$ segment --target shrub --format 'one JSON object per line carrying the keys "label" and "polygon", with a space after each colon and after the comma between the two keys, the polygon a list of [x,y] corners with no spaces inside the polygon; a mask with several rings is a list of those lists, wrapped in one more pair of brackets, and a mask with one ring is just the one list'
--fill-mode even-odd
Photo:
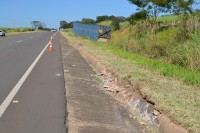
{"label": "shrub", "polygon": [[[181,24],[181,22],[179,26],[168,27],[161,30],[157,30],[153,35],[152,33],[148,27],[145,22],[139,21],[138,21],[136,25],[127,27],[122,30],[113,32],[112,39],[110,42],[110,45],[122,49],[126,51],[140,54],[151,58],[155,58],[161,60],[165,62],[179,65],[192,70],[200,70],[200,29],[199,31],[195,31],[192,33],[188,32],[187,27]],[[114,27],[114,21],[111,26]]]}
{"label": "shrub", "polygon": [[106,16],[97,16],[96,21],[96,23],[98,23],[108,20],[109,17],[105,15]]}
{"label": "shrub", "polygon": [[114,19],[111,24],[112,30],[115,31],[120,29],[119,19],[118,21],[118,19]]}
{"label": "shrub", "polygon": [[95,24],[95,21],[92,19],[87,18],[83,18],[82,21],[82,23],[87,24]]}
{"label": "shrub", "polygon": [[142,11],[136,13],[131,15],[131,16],[126,19],[128,20],[131,25],[132,23],[132,25],[136,23],[136,21],[141,20],[145,20],[147,17],[147,11],[146,10],[142,10]]}
{"label": "shrub", "polygon": [[191,35],[192,39],[187,41],[184,43],[178,43],[172,50],[171,59],[171,63],[178,64],[178,65],[186,67],[192,70],[196,70],[194,69],[200,70],[200,31],[198,31]]}
{"label": "shrub", "polygon": [[148,53],[149,51],[150,57],[155,57],[157,58],[165,56],[169,56],[171,54],[171,50],[175,43],[180,40],[182,31],[181,30],[180,28],[169,28],[167,29],[166,29],[155,34],[150,34],[146,37],[145,41],[146,45],[149,45],[150,47],[151,48],[147,49]]}

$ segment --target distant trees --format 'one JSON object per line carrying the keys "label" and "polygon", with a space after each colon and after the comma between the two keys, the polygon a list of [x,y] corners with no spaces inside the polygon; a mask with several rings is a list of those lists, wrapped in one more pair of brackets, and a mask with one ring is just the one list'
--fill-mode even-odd
{"label": "distant trees", "polygon": [[125,21],[125,17],[121,16],[117,16],[119,17],[115,16],[111,15],[112,16],[103,15],[105,16],[97,16],[96,21],[96,23],[99,23],[107,20],[110,21],[108,20],[113,21],[116,19],[118,19],[119,22],[121,22]]}
{"label": "distant trees", "polygon": [[194,0],[161,0],[129,0],[129,2],[137,6],[140,12],[145,10],[147,14],[148,19],[153,25],[157,20],[157,18],[160,13],[191,13],[192,11],[192,5],[194,2]]}
{"label": "distant trees", "polygon": [[102,16],[97,16],[96,21],[96,23],[100,23],[100,22],[108,20],[110,18],[106,15]]}
{"label": "distant trees", "polygon": [[39,27],[38,30],[49,31],[52,29],[48,28]]}
{"label": "distant trees", "polygon": [[[120,28],[120,22],[124,22],[126,19],[125,17],[121,16],[115,16],[113,15],[109,16],[106,15],[102,16],[97,16],[96,21],[92,19],[88,18],[84,18],[80,21],[76,21],[76,22],[80,22],[84,24],[96,24],[107,20],[112,21],[111,25],[110,25],[112,28],[112,30],[119,30]],[[63,20],[61,22],[60,20],[60,25],[59,29],[73,28],[73,22],[68,23],[67,21]]]}
{"label": "distant trees", "polygon": [[96,21],[96,23],[99,23],[105,21],[112,21],[111,26],[112,30],[115,31],[120,29],[120,22],[124,22],[126,18],[122,16],[118,16],[118,17],[111,15],[113,16],[109,16],[106,15],[102,16],[97,16]]}
{"label": "distant trees", "polygon": [[61,22],[60,20],[60,25],[59,29],[61,29],[72,28],[73,26],[73,22],[71,22],[69,23],[64,20],[62,20]]}
{"label": "distant trees", "polygon": [[146,10],[142,10],[133,14],[129,17],[126,19],[128,20],[131,25],[132,23],[132,25],[136,23],[136,21],[141,20],[145,20],[147,17],[147,11]]}
{"label": "distant trees", "polygon": [[63,20],[64,21],[60,21],[60,25],[59,29],[63,29],[62,28],[64,29],[67,28],[68,24],[67,22]]}
{"label": "distant trees", "polygon": [[87,18],[83,18],[81,22],[85,24],[95,24],[95,21],[93,19]]}
{"label": "distant trees", "polygon": [[42,29],[46,28],[46,24],[44,22],[40,21],[33,21],[31,22],[32,28],[34,28],[35,30]]}

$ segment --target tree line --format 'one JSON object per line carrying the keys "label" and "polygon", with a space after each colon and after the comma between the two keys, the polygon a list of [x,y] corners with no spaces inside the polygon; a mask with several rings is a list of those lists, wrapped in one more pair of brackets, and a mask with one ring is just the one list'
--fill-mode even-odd
{"label": "tree line", "polygon": [[[187,14],[191,14],[194,12],[195,12],[192,7],[193,4],[195,4],[195,0],[127,0],[131,3],[130,4],[137,6],[137,11],[127,18],[124,17],[110,16],[105,15],[96,17],[96,20],[94,20],[90,18],[83,18],[80,22],[84,23],[85,24],[94,24],[99,23],[103,21],[110,20],[113,22],[113,25],[117,25],[118,28],[118,23],[127,20],[125,21],[129,21],[132,25],[136,23],[136,21],[141,20],[147,20],[150,24],[152,27],[157,23],[157,19],[160,14],[174,14],[176,15],[181,14],[185,15]],[[63,20],[64,21],[60,21],[60,29],[63,28],[63,29],[68,28],[72,28],[73,24],[73,22],[69,22],[69,23]]]}
{"label": "tree line", "polygon": [[[105,15],[101,16],[97,16],[96,20],[89,18],[84,18],[80,21],[79,22],[86,24],[95,24],[105,21],[113,21],[117,20],[117,21],[121,22],[125,21],[126,18],[122,16],[118,16],[118,17],[113,15],[109,16]],[[64,20],[60,21],[60,29],[72,28],[73,26],[73,22],[68,22]]]}
{"label": "tree line", "polygon": [[129,0],[130,3],[136,5],[138,9],[137,10],[139,11],[131,15],[128,19],[132,25],[135,21],[142,19],[147,19],[151,24],[155,24],[159,15],[162,14],[174,14],[176,15],[181,14],[185,15],[186,14],[190,14],[194,12],[192,5],[195,4],[195,0]]}

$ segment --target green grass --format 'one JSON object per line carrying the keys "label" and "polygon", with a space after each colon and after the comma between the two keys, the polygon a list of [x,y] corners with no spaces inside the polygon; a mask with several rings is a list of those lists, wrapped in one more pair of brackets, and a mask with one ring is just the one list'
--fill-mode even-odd
{"label": "green grass", "polygon": [[21,32],[34,31],[34,29],[30,28],[21,28],[23,27],[17,28],[10,28],[0,27],[0,29],[5,31],[7,33],[17,32]]}
{"label": "green grass", "polygon": [[[187,83],[187,84],[200,86],[200,71],[195,69],[191,70],[181,66],[173,64],[165,63],[158,59],[152,59],[142,55],[124,50],[120,47],[116,47],[126,41],[121,40],[123,41],[116,41],[120,44],[112,45],[98,45],[106,50],[108,50],[118,56],[125,59],[134,60],[135,63],[142,66],[147,68],[158,72],[162,75],[165,76],[174,77]],[[200,40],[199,36],[195,35],[194,38],[196,39],[196,43],[200,42]],[[73,36],[72,30],[70,29],[69,28],[68,33],[71,36]],[[196,33],[199,34],[200,34],[200,32]],[[100,42],[96,42],[97,44]],[[187,52],[184,50],[183,50],[183,51]],[[93,43],[95,43],[94,41]],[[200,60],[200,57],[199,58]]]}
{"label": "green grass", "polygon": [[109,42],[109,45],[111,45],[114,47],[122,49],[132,53],[136,53],[141,55],[145,55],[147,57],[160,60],[163,62],[179,65],[188,69],[195,70],[200,70],[200,30],[188,35],[187,34],[182,28],[176,27],[167,28],[157,32],[156,34],[153,34],[137,27],[138,26],[131,26],[129,27],[119,31],[112,32],[112,38]]}
{"label": "green grass", "polygon": [[178,21],[180,18],[178,15],[171,15],[169,16],[164,16],[158,17],[157,21],[165,23],[169,23]]}
{"label": "green grass", "polygon": [[105,21],[98,23],[98,25],[111,26],[112,21],[108,20],[109,21]]}
{"label": "green grass", "polygon": [[67,32],[72,33],[72,30],[74,29],[70,28],[66,28],[68,29],[64,29],[63,32]]}
{"label": "green grass", "polygon": [[111,52],[121,57],[122,58],[127,59],[134,60],[135,63],[144,67],[146,67],[159,72],[161,74],[165,76],[175,77],[188,83],[189,84],[196,85],[200,86],[200,71],[192,71],[180,66],[171,64],[162,63],[162,62],[158,60],[154,60],[134,53],[130,53],[117,48],[111,47],[106,47],[109,48]]}
{"label": "green grass", "polygon": [[[120,26],[121,28],[125,28],[131,25],[130,24],[128,21],[124,21],[126,22],[120,22]],[[110,21],[105,21],[98,23],[98,25],[111,26],[112,21],[108,20]]]}
{"label": "green grass", "polygon": [[121,28],[125,28],[131,25],[130,24],[128,21],[124,21],[126,22],[121,22],[120,25]]}
{"label": "green grass", "polygon": [[200,121],[199,123],[200,115],[200,108],[199,110],[200,102],[200,71],[194,70],[192,71],[186,68],[176,65],[164,63],[162,61],[148,58],[148,57],[138,54],[125,51],[123,49],[108,45],[110,42],[106,43],[90,41],[86,39],[79,37],[75,37],[68,33],[65,33],[70,43],[73,44],[81,43],[84,48],[90,53],[92,54],[118,76],[119,82],[127,84],[128,83],[133,86],[138,83],[144,84],[144,86],[141,90],[142,93],[149,96],[151,100],[155,102],[158,109],[166,114],[176,122],[184,126],[191,132],[196,132],[200,131]]}
{"label": "green grass", "polygon": [[[145,88],[142,90],[143,94],[150,96],[153,101],[155,101],[157,107],[173,119],[175,122],[180,123],[187,127],[190,131],[194,132],[198,132],[200,129],[199,125],[200,111],[198,107],[200,104],[200,91],[199,87],[182,87],[182,85],[170,85],[171,82],[168,82],[168,87],[163,87],[165,84],[157,85]],[[167,76],[176,80],[178,79],[187,83],[188,84],[200,86],[200,71],[192,71],[180,66],[162,63],[161,61],[150,59],[146,57],[136,54],[127,52],[117,48],[105,46],[106,45],[99,45],[100,49],[105,52],[106,50],[118,56],[122,59],[128,60],[132,63],[128,64],[125,63],[119,59],[118,59],[117,63],[112,65],[113,70],[120,72],[120,75],[127,75],[123,77],[131,77],[131,82],[138,82],[148,81],[153,82],[149,78],[144,76],[144,74],[140,74],[141,76],[138,77],[133,70],[128,70],[131,65],[129,64],[136,65],[149,70],[158,72],[162,75]],[[156,82],[158,84],[162,79],[158,78]],[[121,68],[114,69],[117,64]],[[113,62],[111,60],[107,62]],[[139,81],[133,81],[137,79]],[[194,110],[195,114],[192,114]],[[118,63],[123,62],[123,64]],[[146,83],[144,84],[149,84],[148,82]],[[127,78],[124,79],[127,80]],[[136,68],[131,68],[134,69]]]}

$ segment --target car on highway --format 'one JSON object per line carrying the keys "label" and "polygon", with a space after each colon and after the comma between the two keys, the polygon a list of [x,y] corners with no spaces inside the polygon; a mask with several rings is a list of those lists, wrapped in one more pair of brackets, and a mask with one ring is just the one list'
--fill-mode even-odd
{"label": "car on highway", "polygon": [[2,30],[0,30],[0,36],[5,37],[6,33]]}
{"label": "car on highway", "polygon": [[55,29],[51,29],[51,32],[56,32],[56,30]]}

